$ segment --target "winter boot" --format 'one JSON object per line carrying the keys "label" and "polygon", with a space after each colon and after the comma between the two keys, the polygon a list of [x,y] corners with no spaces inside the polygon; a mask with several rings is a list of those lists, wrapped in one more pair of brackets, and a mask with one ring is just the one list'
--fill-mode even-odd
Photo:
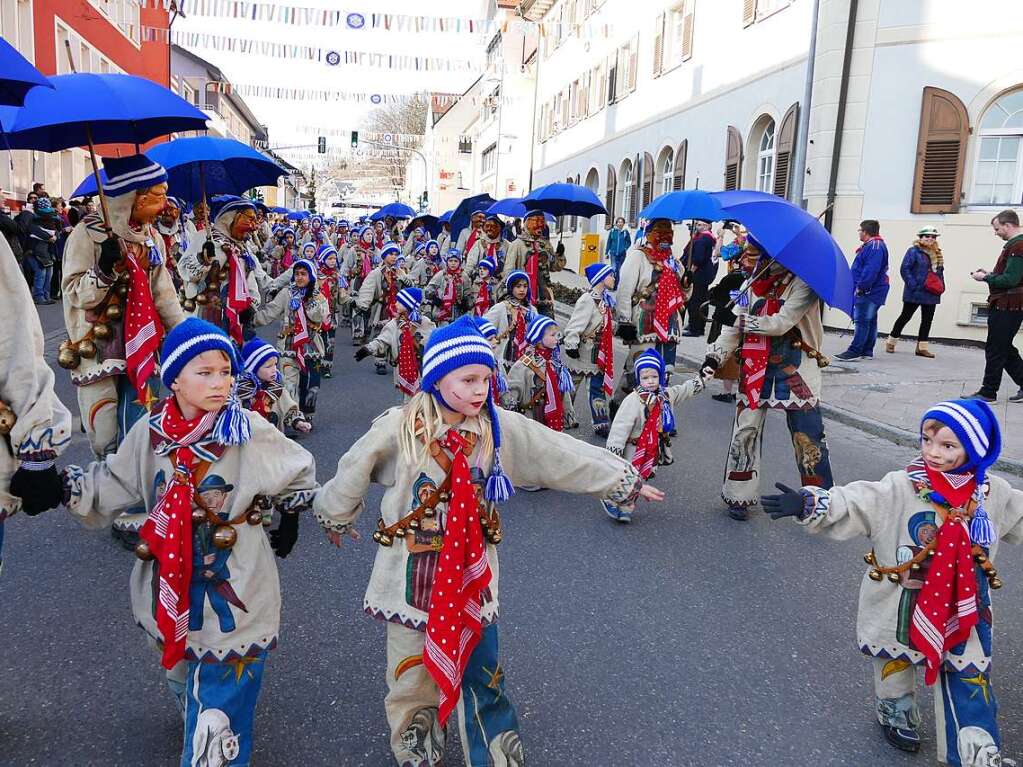
{"label": "winter boot", "polygon": [[928,346],[928,342],[924,341],[925,342],[918,342],[915,353],[917,357],[918,356],[926,358],[935,358],[936,355],[929,351]]}
{"label": "winter boot", "polygon": [[888,353],[895,353],[897,343],[899,339],[889,336],[885,343],[885,351]]}
{"label": "winter boot", "polygon": [[888,725],[882,725],[886,739],[892,746],[906,752],[914,753],[920,750],[920,737],[916,728],[899,728]]}

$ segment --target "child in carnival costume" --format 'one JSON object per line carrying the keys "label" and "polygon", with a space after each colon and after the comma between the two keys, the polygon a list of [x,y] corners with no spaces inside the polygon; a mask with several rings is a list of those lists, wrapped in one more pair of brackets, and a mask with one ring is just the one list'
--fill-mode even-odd
{"label": "child in carnival costume", "polygon": [[275,279],[283,272],[289,269],[298,256],[297,252],[296,235],[293,228],[288,227],[281,230],[278,234],[278,243],[270,255],[270,276]]}
{"label": "child in carnival costume", "polygon": [[[496,505],[507,501],[515,485],[534,484],[571,492],[583,492],[627,506],[640,497],[659,501],[664,494],[642,483],[633,465],[603,449],[580,442],[495,405],[489,383],[497,365],[491,346],[481,335],[473,318],[464,316],[432,333],[425,351],[419,392],[401,407],[387,410],[339,461],[337,474],[319,493],[313,509],[335,543],[339,545],[366,507],[364,497],[374,477],[386,482],[374,539],[380,545],[365,598],[365,612],[387,623],[387,695],[385,705],[393,754],[398,765],[434,765],[443,758],[446,723],[457,708],[466,765],[523,763],[517,716],[500,678],[496,623],[499,603],[497,544],[502,537]],[[424,557],[423,545],[432,547],[437,557]],[[415,532],[427,529],[426,542]]]}
{"label": "child in carnival costume", "polygon": [[522,232],[509,247],[504,269],[524,271],[529,277],[531,294],[530,299],[537,312],[554,317],[554,298],[550,287],[551,283],[550,274],[560,270],[565,266],[557,257],[546,234],[546,220],[544,212],[539,210],[531,210],[525,215]]}
{"label": "child in carnival costume", "polygon": [[260,291],[257,279],[258,264],[247,248],[249,239],[256,228],[255,206],[250,200],[226,196],[213,202],[213,222],[209,238],[197,238],[178,265],[179,272],[185,283],[185,310],[193,315],[223,328],[239,347],[244,343],[246,328],[250,325],[253,311],[260,303]]}
{"label": "child in carnival costume", "polygon": [[1003,765],[995,695],[991,682],[993,630],[991,596],[1002,584],[995,569],[999,542],[1023,543],[1023,494],[999,477],[986,474],[1001,451],[1001,431],[992,409],[981,400],[952,400],[933,405],[923,416],[920,428],[921,454],[904,469],[890,472],[878,482],[860,481],[829,489],[810,485],[794,491],[779,483],[780,494],[763,496],[762,505],[772,518],[793,517],[809,532],[841,540],[867,535],[873,548],[865,557],[869,567],[860,585],[856,644],[873,659],[877,718],[889,743],[902,750],[918,751],[920,716],[916,700],[917,667],[923,667],[926,686],[933,685],[938,762],[959,767],[996,767]]}
{"label": "child in carnival costume", "polygon": [[425,288],[440,268],[440,249],[437,241],[432,239],[415,248],[415,260],[408,272],[406,283],[412,287]]}
{"label": "child in carnival costume", "polygon": [[[418,391],[422,354],[424,345],[435,328],[434,323],[421,315],[422,291],[417,288],[403,288],[397,295],[398,315],[386,323],[377,337],[355,353],[355,360],[360,361],[371,354],[393,366],[395,386],[406,400]],[[382,371],[378,365],[377,372]]]}
{"label": "child in carnival costume", "polygon": [[312,422],[320,383],[319,367],[325,352],[322,335],[319,331],[328,313],[327,301],[317,289],[317,273],[313,262],[302,258],[293,265],[291,286],[283,290],[270,302],[262,306],[255,314],[254,323],[257,328],[278,320],[283,320],[277,343],[284,384],[292,398],[298,402],[308,421]]}
{"label": "child in carnival costume", "polygon": [[326,244],[326,233],[324,229],[322,216],[318,215],[312,215],[309,220],[309,229],[302,241],[303,245],[310,243],[314,244],[314,249]]}
{"label": "child in carnival costume", "polygon": [[[396,263],[401,253],[400,246],[394,243],[387,243],[380,252],[380,264],[371,271],[360,286],[356,300],[356,308],[363,320],[366,331],[365,338],[374,337],[386,322],[397,316],[397,295],[401,287],[401,273]],[[381,361],[377,363],[379,375],[386,375],[386,364]]]}
{"label": "child in carnival costume", "polygon": [[511,367],[507,376],[508,390],[501,398],[502,406],[522,413],[556,431],[576,428],[578,423],[567,405],[571,402],[573,391],[571,374],[561,359],[559,329],[555,321],[544,315],[534,315],[529,322],[526,333],[527,350]]}
{"label": "child in carnival costume", "polygon": [[407,238],[402,247],[402,255],[408,258],[414,255],[416,247],[420,245],[425,244],[427,240],[426,231],[422,226],[416,226],[412,231],[410,236]]}
{"label": "child in carnival costume", "polygon": [[499,283],[495,276],[498,270],[498,264],[489,257],[485,257],[476,264],[471,290],[471,297],[474,317],[484,317],[496,302],[496,293]]}
{"label": "child in carnival costume", "polygon": [[[314,458],[262,418],[250,418],[231,394],[234,376],[239,372],[234,344],[220,328],[191,317],[167,334],[162,350],[162,381],[173,393],[155,407],[151,416],[136,423],[116,452],[84,468],[70,465],[63,472],[64,502],[73,517],[88,528],[108,527],[119,512],[142,502],[148,511],[130,581],[133,617],[159,651],[167,682],[185,718],[181,764],[250,764],[254,714],[268,653],[277,645],[281,599],[274,554],[287,556],[297,539],[299,511],[310,506],[316,487]],[[268,546],[261,509],[269,501],[284,512]]]}
{"label": "child in carnival costume", "polygon": [[[486,214],[481,211],[475,211],[470,216],[470,222],[468,227],[464,227],[460,232],[455,244],[453,247],[461,253],[467,253],[473,249],[476,243],[483,235],[483,228],[486,218]],[[443,252],[447,252],[451,246],[449,245]],[[450,232],[447,240],[450,240]]]}
{"label": "child in carnival costume", "polygon": [[497,266],[491,272],[491,276],[498,276],[503,268],[505,260],[505,245],[507,244],[503,237],[504,224],[499,217],[493,215],[486,218],[482,227],[482,235],[477,238],[472,248],[466,252],[465,268],[473,278],[479,263],[484,259],[488,259]]}
{"label": "child in carnival costume", "polygon": [[707,379],[733,354],[739,357],[741,372],[737,409],[726,466],[722,495],[732,519],[746,521],[749,509],[758,502],[761,453],[766,416],[770,408],[784,411],[802,484],[830,488],[833,482],[829,453],[819,402],[822,383],[821,368],[829,362],[819,351],[824,343],[820,299],[807,283],[769,256],[761,244],[750,234],[744,249],[759,256],[750,278],[746,280],[738,293],[749,297],[736,303],[734,313],[725,306],[716,309],[713,319],[722,329],[716,341],[708,345],[702,371]]}
{"label": "child in carnival costume", "polygon": [[676,357],[677,345],[681,337],[681,312],[685,308],[687,283],[682,265],[671,255],[674,233],[672,222],[666,219],[654,219],[646,226],[646,236],[642,243],[635,244],[628,252],[622,265],[617,293],[618,334],[629,348],[621,390],[614,395],[618,403],[636,385],[632,375],[636,356],[653,345],[665,361],[668,377],[673,373]]}
{"label": "child in carnival costume", "polygon": [[532,317],[536,313],[531,304],[530,278],[523,271],[510,271],[505,278],[505,297],[485,314],[484,318],[497,328],[496,353],[506,372],[522,356],[528,345],[526,338],[526,330]]}
{"label": "child in carnival costume", "polygon": [[241,351],[242,370],[235,384],[238,397],[245,408],[259,414],[278,429],[292,428],[301,433],[308,433],[312,428],[312,424],[306,420],[297,403],[284,386],[279,364],[280,352],[270,344],[255,336],[247,342]]}
{"label": "child in carnival costume", "polygon": [[[163,240],[154,223],[167,204],[167,176],[165,170],[143,154],[121,158],[106,158],[103,165],[108,179],[104,185],[111,230],[107,230],[101,214],[91,214],[83,218],[68,237],[63,256],[62,297],[68,340],[61,345],[59,363],[70,370],[71,381],[76,387],[82,425],[97,459],[114,452],[136,420],[143,417],[158,396],[157,356],[164,334],[185,319],[166,261]],[[140,506],[115,521],[111,532],[127,544],[132,546],[145,517]]]}
{"label": "child in carnival costume", "polygon": [[585,273],[591,289],[579,297],[565,328],[563,348],[567,358],[566,363],[573,377],[573,400],[583,381],[588,381],[587,391],[592,423],[595,435],[606,438],[609,428],[609,412],[608,403],[615,390],[616,376],[614,368],[615,300],[612,292],[615,286],[614,266],[610,264],[591,264],[586,268]]}
{"label": "child in carnival costume", "polygon": [[468,276],[462,267],[462,254],[456,249],[452,249],[445,255],[446,269],[438,272],[431,278],[425,292],[434,307],[433,316],[435,322],[439,327],[448,323],[465,313],[469,299],[470,286]]}
{"label": "child in carnival costume", "polygon": [[321,248],[318,256],[319,274],[318,285],[328,304],[328,319],[323,328],[325,347],[325,356],[323,366],[323,377],[330,378],[334,356],[337,328],[341,321],[341,307],[348,302],[348,282],[339,266],[338,252],[335,247],[327,245]]}
{"label": "child in carnival costume", "polygon": [[[656,349],[648,349],[636,358],[634,372],[638,385],[623,401],[616,413],[607,438],[607,449],[631,462],[644,479],[653,478],[657,465],[670,465],[673,461],[671,450],[671,435],[676,429],[675,407],[704,390],[703,379],[696,377],[677,385],[668,386],[666,364]],[[630,523],[632,518],[632,509],[623,509],[606,502],[603,509],[615,520],[622,523]]]}

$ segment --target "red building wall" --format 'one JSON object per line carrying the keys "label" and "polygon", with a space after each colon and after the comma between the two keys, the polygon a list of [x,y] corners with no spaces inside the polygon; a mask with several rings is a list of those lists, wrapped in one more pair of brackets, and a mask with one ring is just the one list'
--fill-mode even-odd
{"label": "red building wall", "polygon": [[[170,50],[168,41],[142,42],[139,49],[95,7],[85,0],[34,0],[34,21],[35,65],[46,75],[58,73],[57,56],[66,57],[66,51],[57,49],[55,16],[59,19],[128,74],[142,76],[168,87],[170,83]],[[141,25],[167,30],[170,15],[161,8],[153,8],[150,1],[140,12]]]}

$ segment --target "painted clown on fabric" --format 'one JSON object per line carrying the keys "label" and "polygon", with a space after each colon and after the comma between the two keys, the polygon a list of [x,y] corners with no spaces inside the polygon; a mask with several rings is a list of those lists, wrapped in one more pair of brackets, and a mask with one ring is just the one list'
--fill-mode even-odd
{"label": "painted clown on fabric", "polygon": [[443,758],[446,722],[457,709],[466,765],[523,763],[517,716],[504,688],[497,643],[498,589],[497,543],[503,538],[496,505],[507,500],[515,483],[588,493],[626,506],[640,497],[659,501],[664,494],[642,483],[633,465],[601,448],[583,443],[494,405],[490,381],[497,364],[490,344],[480,333],[474,319],[465,316],[431,334],[424,356],[420,391],[401,408],[388,409],[339,461],[337,475],[319,492],[313,509],[338,544],[365,509],[365,495],[373,478],[385,484],[374,539],[379,545],[364,603],[367,614],[387,622],[387,696],[385,704],[393,753],[398,765],[435,765]]}
{"label": "painted clown on fabric", "polygon": [[586,267],[585,273],[591,289],[580,296],[565,327],[563,348],[567,357],[566,362],[573,379],[572,400],[584,381],[588,381],[587,390],[593,428],[597,436],[606,437],[609,429],[609,414],[608,403],[615,391],[616,375],[614,364],[615,300],[612,292],[615,286],[614,267],[610,264],[592,264]]}
{"label": "painted clown on fabric", "polygon": [[561,359],[559,329],[554,320],[539,314],[532,317],[526,331],[527,350],[511,367],[507,376],[507,390],[501,398],[502,406],[520,413],[556,431],[578,427],[574,414],[567,406],[571,401],[573,391],[571,374]]}
{"label": "painted clown on fabric", "polygon": [[[675,407],[704,390],[703,378],[692,378],[681,384],[667,386],[666,365],[656,349],[647,349],[636,358],[634,372],[638,385],[622,402],[611,425],[606,446],[608,450],[631,461],[644,479],[653,477],[657,466],[673,464],[671,449],[671,436],[676,430]],[[632,510],[604,502],[605,511],[614,519],[623,523],[631,522]]]}
{"label": "painted clown on fabric", "polygon": [[[123,158],[106,158],[104,164],[107,180],[104,185],[112,233],[105,230],[102,214],[91,214],[82,219],[69,236],[64,253],[62,287],[64,318],[69,339],[60,346],[59,363],[68,369],[77,392],[82,424],[95,457],[100,458],[113,452],[136,420],[144,415],[158,394],[157,356],[164,334],[185,319],[164,259],[163,240],[153,224],[166,205],[167,175],[162,167],[141,154]],[[113,532],[129,541],[144,520],[140,508],[116,522]]]}
{"label": "painted clown on fabric", "polygon": [[[169,686],[185,716],[182,765],[213,764],[209,732],[212,717],[232,731],[233,764],[249,764],[254,714],[268,652],[276,647],[282,601],[274,555],[287,556],[298,537],[297,512],[309,506],[316,488],[314,458],[262,418],[250,417],[231,395],[233,376],[239,372],[233,343],[218,327],[191,317],[168,333],[162,349],[162,381],[174,393],[157,405],[149,419],[137,422],[116,452],[83,469],[72,465],[64,469],[65,503],[77,521],[89,528],[107,527],[121,510],[143,503],[148,512],[129,585],[134,619],[159,650]],[[265,503],[275,504],[283,511],[280,527],[267,537],[262,522]]]}
{"label": "painted clown on fabric", "polygon": [[239,347],[244,343],[245,328],[251,323],[253,311],[260,303],[260,292],[257,280],[257,262],[249,251],[248,240],[256,228],[255,207],[251,201],[243,198],[223,197],[212,203],[213,222],[210,239],[196,238],[187,254],[179,261],[178,270],[184,282],[185,310],[224,329]]}
{"label": "painted clown on fabric", "polygon": [[358,362],[370,355],[381,358],[393,367],[395,386],[405,399],[418,392],[423,347],[435,328],[434,322],[421,315],[422,290],[410,287],[400,290],[397,297],[398,315],[386,323],[377,337],[356,352],[355,358]]}
{"label": "painted clown on fabric", "polygon": [[550,287],[551,283],[550,274],[563,268],[563,264],[559,262],[549,240],[545,235],[546,221],[544,211],[532,210],[527,213],[524,219],[522,232],[508,248],[507,256],[503,269],[508,270],[521,270],[530,277],[530,301],[539,313],[554,317],[554,299]]}
{"label": "painted clown on fabric", "polygon": [[784,410],[802,484],[829,488],[833,484],[831,464],[819,403],[822,381],[821,368],[829,362],[822,354],[823,331],[820,299],[807,283],[773,259],[751,235],[744,248],[744,257],[759,256],[750,276],[740,289],[734,313],[727,306],[716,309],[713,320],[721,323],[721,334],[708,348],[702,370],[708,378],[731,356],[738,356],[741,372],[737,410],[726,465],[722,494],[733,520],[747,520],[749,507],[758,503],[763,432],[768,409]]}
{"label": "painted clown on fabric", "polygon": [[809,532],[841,540],[859,536],[870,537],[872,548],[865,558],[869,566],[860,586],[856,644],[873,659],[877,718],[889,743],[907,752],[920,749],[920,715],[916,700],[917,666],[923,667],[926,686],[935,685],[934,695],[938,761],[957,767],[997,767],[1002,764],[996,700],[991,680],[993,640],[992,590],[1002,587],[994,566],[1000,541],[1023,543],[1023,493],[987,471],[1001,452],[1001,432],[995,415],[986,403],[976,400],[952,400],[930,407],[920,423],[921,454],[903,470],[890,472],[878,482],[859,481],[829,490],[810,485],[795,492],[779,483],[780,494],[763,497],[763,507],[775,519],[792,515]]}

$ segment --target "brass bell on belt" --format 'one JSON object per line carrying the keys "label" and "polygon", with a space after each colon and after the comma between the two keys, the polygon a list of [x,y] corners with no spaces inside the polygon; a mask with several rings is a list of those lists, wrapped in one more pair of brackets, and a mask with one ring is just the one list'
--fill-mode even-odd
{"label": "brass bell on belt", "polygon": [[894,572],[888,574],[888,580],[893,583],[899,583],[899,574]]}
{"label": "brass bell on belt", "polygon": [[17,422],[17,417],[11,408],[5,403],[0,400],[0,435],[5,436],[9,434]]}
{"label": "brass bell on belt", "polygon": [[381,533],[378,542],[381,546],[389,547],[393,544],[393,540],[391,536],[385,533]]}
{"label": "brass bell on belt", "polygon": [[407,531],[403,528],[396,529],[394,534],[396,538],[402,538],[406,535]]}
{"label": "brass bell on belt", "polygon": [[261,525],[263,521],[263,511],[260,509],[251,509],[246,516],[246,522],[250,525],[254,526]]}
{"label": "brass bell on belt", "polygon": [[195,298],[195,303],[201,306],[207,304],[209,300],[208,296],[204,293],[199,293]]}
{"label": "brass bell on belt", "polygon": [[196,300],[188,298],[190,299],[185,299],[182,303],[183,310],[187,312],[191,312],[195,310],[196,306]]}
{"label": "brass bell on belt", "polygon": [[921,570],[921,565],[917,562],[913,562],[910,569],[915,572]]}
{"label": "brass bell on belt", "polygon": [[129,289],[129,287],[126,283],[122,282],[116,286],[115,291],[118,296],[123,298],[127,296]]}
{"label": "brass bell on belt", "polygon": [[80,357],[87,359],[91,359],[95,357],[97,353],[97,348],[91,339],[86,338],[77,343],[77,350]]}
{"label": "brass bell on belt", "polygon": [[207,282],[206,287],[208,291],[219,291],[220,284],[217,280],[211,280]]}
{"label": "brass bell on belt", "polygon": [[873,551],[866,553],[863,558],[866,564],[871,565],[877,564],[876,563],[875,555]]}
{"label": "brass bell on belt", "polygon": [[230,272],[228,267],[225,266],[220,268],[219,273],[219,279],[222,281],[228,279]]}
{"label": "brass bell on belt", "polygon": [[219,525],[215,528],[212,539],[215,547],[222,550],[230,549],[234,546],[237,540],[237,532],[232,525]]}
{"label": "brass bell on belt", "polygon": [[994,590],[1000,589],[1003,585],[1003,583],[1000,579],[996,577],[990,578],[988,583],[990,588]]}
{"label": "brass bell on belt", "polygon": [[418,519],[412,518],[414,519],[409,520],[408,525],[411,530],[418,530],[420,527],[420,523]]}
{"label": "brass bell on belt", "polygon": [[100,322],[93,324],[91,329],[94,339],[102,341],[108,340],[111,336],[111,329],[107,324]]}
{"label": "brass bell on belt", "polygon": [[424,509],[423,516],[427,518],[434,518],[436,515],[436,511],[433,507],[429,507]]}
{"label": "brass bell on belt", "polygon": [[978,553],[975,557],[975,561],[980,564],[987,562],[987,556],[982,553]]}
{"label": "brass bell on belt", "polygon": [[66,339],[60,344],[58,355],[58,364],[65,369],[74,369],[78,367],[80,363],[80,357],[76,345],[70,339]]}
{"label": "brass bell on belt", "polygon": [[875,569],[870,571],[869,576],[872,581],[878,582],[883,579],[883,574],[878,570]]}
{"label": "brass bell on belt", "polygon": [[487,530],[487,537],[490,543],[496,545],[500,543],[503,539],[503,535],[500,529]]}
{"label": "brass bell on belt", "polygon": [[118,304],[110,304],[107,308],[105,313],[108,320],[119,320],[123,315],[122,307]]}
{"label": "brass bell on belt", "polygon": [[149,561],[155,558],[151,551],[148,542],[141,540],[135,545],[134,552],[137,558],[143,561]]}
{"label": "brass bell on belt", "polygon": [[192,510],[192,521],[193,525],[200,525],[206,522],[207,520],[206,514],[204,510],[198,507],[194,507]]}

